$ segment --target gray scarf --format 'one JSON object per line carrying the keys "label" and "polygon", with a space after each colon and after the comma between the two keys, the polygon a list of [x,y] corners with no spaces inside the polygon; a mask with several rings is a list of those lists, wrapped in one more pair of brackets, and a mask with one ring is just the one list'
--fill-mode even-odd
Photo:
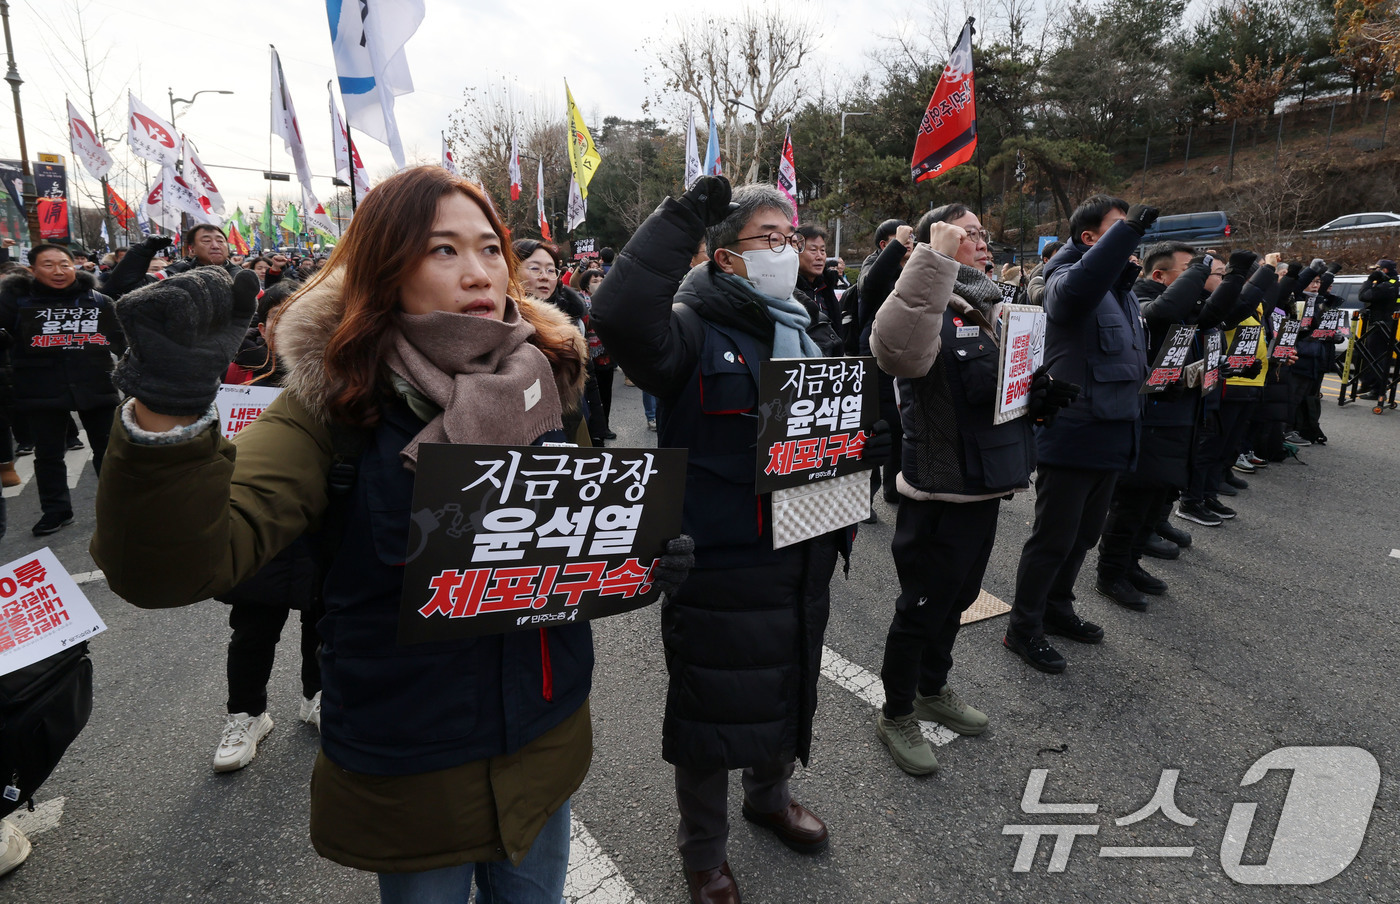
{"label": "gray scarf", "polygon": [[989,320],[996,305],[1002,301],[1001,291],[995,282],[982,271],[976,268],[960,264],[955,281],[954,291]]}
{"label": "gray scarf", "polygon": [[772,353],[772,359],[822,357],[821,350],[806,332],[812,322],[804,306],[794,297],[780,300],[757,291],[749,281],[720,271],[718,276],[728,281],[750,298],[762,306],[775,322]]}

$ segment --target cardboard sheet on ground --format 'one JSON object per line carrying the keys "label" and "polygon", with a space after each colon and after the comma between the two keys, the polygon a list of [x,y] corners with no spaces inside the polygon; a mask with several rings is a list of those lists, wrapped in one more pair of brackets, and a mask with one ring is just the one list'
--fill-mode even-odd
{"label": "cardboard sheet on ground", "polygon": [[1031,379],[1035,371],[1044,361],[1047,315],[1041,307],[1028,305],[1008,304],[1002,307],[999,351],[997,408],[993,415],[994,424],[1000,424],[1027,414]]}
{"label": "cardboard sheet on ground", "polygon": [[258,417],[282,392],[282,388],[256,385],[221,384],[216,395],[215,403],[220,415],[220,429],[224,437],[230,439]]}
{"label": "cardboard sheet on ground", "polygon": [[0,676],[44,659],[106,630],[106,625],[48,547],[0,566]]}
{"label": "cardboard sheet on ground", "polygon": [[651,571],[666,543],[680,533],[686,462],[686,450],[426,444],[420,447],[408,532],[398,643],[409,644],[460,638],[569,623],[621,613],[656,602],[661,592],[651,584]]}

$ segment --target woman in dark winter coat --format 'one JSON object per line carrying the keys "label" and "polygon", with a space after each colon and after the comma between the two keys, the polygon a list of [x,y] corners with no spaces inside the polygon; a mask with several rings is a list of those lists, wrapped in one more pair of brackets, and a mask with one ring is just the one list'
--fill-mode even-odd
{"label": "woman in dark winter coat", "polygon": [[[601,408],[601,416],[594,416],[598,426],[590,426],[590,433],[600,435],[606,440],[616,439],[616,434],[610,428],[613,380],[617,366],[592,327],[590,317],[586,322],[586,335],[593,378],[596,384]],[[591,296],[601,285],[605,275],[601,269],[590,268],[584,270],[574,277],[572,288],[576,290],[591,310]]]}
{"label": "woman in dark winter coat", "polygon": [[0,283],[0,326],[13,336],[14,407],[25,418],[35,446],[35,475],[43,515],[32,531],[37,536],[50,535],[73,521],[65,460],[71,412],[77,411],[92,450],[94,470],[100,473],[118,395],[111,378],[115,354],[126,349],[109,298],[95,290],[94,276],[77,268],[72,254],[63,246],[41,243],[31,254],[33,274],[18,273]]}
{"label": "woman in dark winter coat", "polygon": [[[253,311],[257,277],[202,267],[131,295],[121,305],[132,348],[114,378],[132,397],[114,427],[112,460],[100,483],[92,553],[115,593],[148,609],[186,605],[224,592],[249,578],[294,540],[330,519],[337,534],[323,586],[321,751],[311,777],[310,831],[317,852],[345,866],[377,872],[384,901],[466,900],[473,881],[495,902],[558,901],[562,895],[570,838],[569,801],[587,772],[593,750],[588,704],[593,658],[587,623],[407,646],[396,643],[417,453],[422,442],[522,445],[563,439],[561,413],[578,396],[585,357],[582,335],[551,307],[523,299],[505,227],[481,189],[433,165],[398,172],[365,197],[327,267],[278,314],[271,345],[289,364],[284,393],[231,443],[218,435],[213,395]],[[199,314],[176,354],[165,337],[189,308]],[[668,567],[666,557],[652,569],[654,579]],[[360,438],[352,455],[346,436]]]}

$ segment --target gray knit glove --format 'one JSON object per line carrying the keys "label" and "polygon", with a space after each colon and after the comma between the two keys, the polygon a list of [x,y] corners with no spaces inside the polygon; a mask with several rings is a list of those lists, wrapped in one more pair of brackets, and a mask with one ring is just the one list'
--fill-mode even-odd
{"label": "gray knit glove", "polygon": [[694,540],[688,535],[682,534],[667,542],[665,553],[658,558],[652,569],[651,578],[653,586],[662,590],[671,599],[680,585],[684,583],[695,563],[694,551],[695,547]]}
{"label": "gray knit glove", "polygon": [[135,397],[155,413],[178,416],[203,415],[214,400],[227,368],[240,346],[256,308],[259,283],[255,272],[246,269],[232,280],[222,267],[199,267],[127,294],[114,305],[129,348],[111,375],[114,384],[125,393]]}

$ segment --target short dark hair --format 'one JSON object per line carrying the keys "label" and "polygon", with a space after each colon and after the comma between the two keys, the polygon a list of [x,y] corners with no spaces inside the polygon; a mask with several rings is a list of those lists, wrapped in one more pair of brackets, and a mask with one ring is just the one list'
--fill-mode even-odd
{"label": "short dark hair", "polygon": [[941,222],[950,222],[973,212],[968,206],[960,203],[949,203],[929,211],[921,217],[915,229],[915,238],[916,242],[928,243],[931,233],[931,228],[934,223]]}
{"label": "short dark hair", "polygon": [[1191,245],[1177,241],[1164,241],[1149,246],[1144,252],[1142,258],[1143,262],[1142,271],[1144,275],[1149,275],[1156,269],[1168,269],[1163,264],[1171,265],[1175,263],[1174,258],[1177,254],[1184,253],[1194,256],[1196,252]]}
{"label": "short dark hair", "polygon": [[551,244],[541,241],[530,239],[520,239],[512,242],[512,249],[518,261],[523,262],[539,250],[543,249],[550,256],[558,270],[563,270],[563,264],[558,249]]}
{"label": "short dark hair", "polygon": [[604,246],[599,252],[599,257],[604,264],[611,265],[616,256],[616,252],[613,248]]}
{"label": "short dark hair", "polygon": [[290,298],[302,285],[299,281],[292,279],[283,279],[264,290],[258,299],[255,318],[253,325],[266,323],[273,311]]}
{"label": "short dark hair", "polygon": [[1055,241],[1047,244],[1041,252],[1041,256],[1042,260],[1047,261],[1064,246],[1064,242]]}
{"label": "short dark hair", "polygon": [[1105,217],[1113,210],[1118,210],[1126,214],[1130,209],[1128,203],[1122,199],[1104,194],[1097,194],[1087,199],[1076,208],[1070,217],[1070,226],[1071,240],[1078,241],[1084,231],[1098,231]]}
{"label": "short dark hair", "polygon": [[603,272],[598,269],[586,269],[581,271],[571,284],[571,286],[579,291],[591,293],[591,284],[596,280],[604,276]]}
{"label": "short dark hair", "polygon": [[193,245],[195,239],[198,234],[205,231],[215,231],[223,234],[222,229],[216,225],[208,223],[199,223],[189,228],[186,233],[184,241],[186,245]]}
{"label": "short dark hair", "polygon": [[808,240],[819,238],[825,242],[828,238],[828,234],[824,228],[813,224],[803,224],[796,229],[795,233],[802,236]]}
{"label": "short dark hair", "polygon": [[27,255],[28,262],[32,267],[36,261],[39,255],[48,251],[59,251],[71,261],[75,259],[74,255],[70,249],[63,245],[50,242],[45,242],[37,245],[30,249]]}
{"label": "short dark hair", "polygon": [[892,218],[884,221],[878,225],[874,235],[874,239],[877,247],[883,242],[887,241],[895,236],[899,227],[910,225],[904,220],[896,218]]}

